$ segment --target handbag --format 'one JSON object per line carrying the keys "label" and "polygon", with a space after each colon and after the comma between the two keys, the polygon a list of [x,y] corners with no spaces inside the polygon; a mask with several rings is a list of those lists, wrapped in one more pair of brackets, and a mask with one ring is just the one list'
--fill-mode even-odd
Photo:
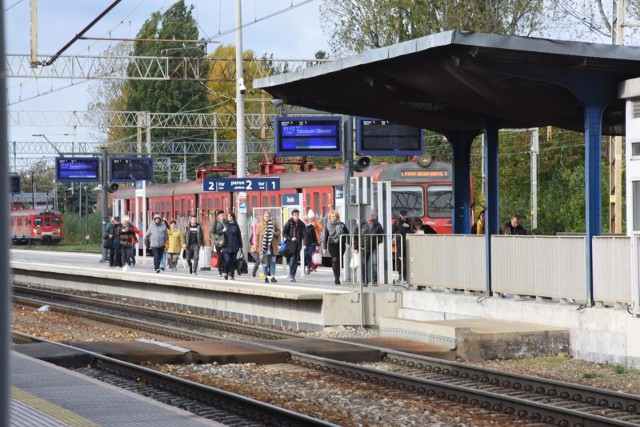
{"label": "handbag", "polygon": [[113,243],[112,239],[108,238],[105,238],[103,242],[103,248],[108,249],[112,248],[112,243]]}
{"label": "handbag", "polygon": [[226,239],[224,234],[222,234],[217,238],[216,238],[214,243],[217,248],[221,248],[225,247],[226,243]]}
{"label": "handbag", "polygon": [[218,259],[218,254],[215,252],[213,252],[212,255],[210,262],[210,267],[213,268],[217,268],[219,260]]}
{"label": "handbag", "polygon": [[248,273],[248,265],[246,260],[245,259],[244,254],[242,249],[237,253],[236,264],[236,270],[238,274],[239,275]]}
{"label": "handbag", "polygon": [[279,248],[279,254],[287,258],[289,258],[295,253],[296,247],[296,242],[294,241],[287,241],[282,243],[281,244]]}

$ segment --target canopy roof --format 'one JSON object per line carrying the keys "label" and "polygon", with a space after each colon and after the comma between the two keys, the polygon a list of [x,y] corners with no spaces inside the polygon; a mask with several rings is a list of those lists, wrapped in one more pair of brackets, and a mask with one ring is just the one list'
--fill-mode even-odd
{"label": "canopy roof", "polygon": [[500,128],[525,128],[551,125],[580,132],[584,132],[584,106],[589,105],[607,105],[603,118],[603,134],[623,135],[625,118],[624,100],[618,99],[618,83],[640,76],[640,47],[621,46],[455,31],[449,31],[374,50],[299,71],[255,80],[254,87],[263,89],[290,104],[343,114],[388,119],[444,133],[463,131],[481,132],[489,119]]}

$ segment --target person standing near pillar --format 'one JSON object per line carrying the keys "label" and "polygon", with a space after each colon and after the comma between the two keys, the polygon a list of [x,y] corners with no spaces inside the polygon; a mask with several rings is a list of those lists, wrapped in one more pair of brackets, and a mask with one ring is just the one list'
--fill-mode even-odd
{"label": "person standing near pillar", "polygon": [[396,253],[395,251],[396,259],[396,263],[397,271],[401,274],[400,281],[406,281],[407,268],[406,255],[406,234],[413,234],[413,230],[411,220],[407,218],[407,210],[402,209],[392,228],[392,234],[394,234]]}

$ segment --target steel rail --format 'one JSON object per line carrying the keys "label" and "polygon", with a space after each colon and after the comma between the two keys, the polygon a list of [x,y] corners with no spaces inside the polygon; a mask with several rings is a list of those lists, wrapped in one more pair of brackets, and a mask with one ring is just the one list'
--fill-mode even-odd
{"label": "steel rail", "polygon": [[[413,372],[399,373],[364,367],[292,351],[278,346],[278,341],[261,346],[287,351],[290,356],[289,363],[374,384],[462,403],[468,403],[485,409],[525,418],[537,422],[550,422],[568,426],[626,425],[639,425],[640,396],[595,389],[589,387],[513,374],[400,352],[360,343],[351,345],[381,350],[381,361],[408,368]],[[117,304],[120,310],[133,310],[142,315],[146,312],[155,312],[159,310]],[[96,301],[90,298],[68,296],[92,304]],[[190,315],[187,317],[199,319],[205,324],[210,320]],[[609,417],[601,416],[596,412],[606,412]],[[242,330],[256,327],[242,325]],[[295,334],[285,333],[286,336],[301,337]],[[425,374],[438,376],[424,379]],[[342,340],[327,340],[335,342],[347,343]],[[160,319],[164,317],[163,312],[159,312]],[[630,424],[627,419],[635,419]]]}

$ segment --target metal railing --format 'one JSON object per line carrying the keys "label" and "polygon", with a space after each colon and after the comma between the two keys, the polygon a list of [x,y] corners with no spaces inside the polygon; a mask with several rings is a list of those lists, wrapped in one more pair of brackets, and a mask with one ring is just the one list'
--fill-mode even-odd
{"label": "metal railing", "polygon": [[[491,288],[495,294],[505,297],[531,297],[566,301],[585,302],[588,298],[586,271],[585,236],[508,236],[496,235],[491,237]],[[434,290],[454,290],[481,293],[486,291],[486,253],[484,236],[464,235],[407,235],[407,246],[409,263],[408,276],[411,285],[428,287]],[[593,238],[593,289],[594,301],[597,305],[619,307],[632,303],[630,260],[631,255],[630,240],[627,236],[599,236]]]}

